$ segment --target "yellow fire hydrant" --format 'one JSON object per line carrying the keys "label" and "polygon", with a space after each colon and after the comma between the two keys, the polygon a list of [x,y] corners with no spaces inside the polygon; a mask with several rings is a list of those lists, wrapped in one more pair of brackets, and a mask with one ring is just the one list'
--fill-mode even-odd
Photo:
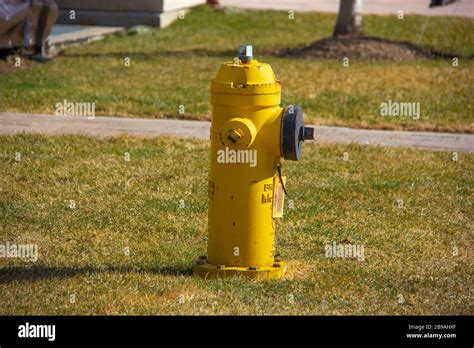
{"label": "yellow fire hydrant", "polygon": [[275,219],[283,216],[283,200],[285,192],[285,177],[281,177],[281,158],[298,161],[301,157],[301,147],[304,140],[313,139],[313,128],[303,127],[302,107],[296,106],[280,107],[281,93],[280,81],[276,79],[271,66],[253,59],[252,45],[241,45],[238,58],[233,61],[223,63],[215,78],[211,83],[211,101],[213,108],[211,131],[211,166],[209,184],[208,241],[208,256],[201,256],[194,262],[194,273],[204,277],[224,277],[238,274],[253,278],[266,279],[282,277],[286,270],[286,264],[275,255]]}

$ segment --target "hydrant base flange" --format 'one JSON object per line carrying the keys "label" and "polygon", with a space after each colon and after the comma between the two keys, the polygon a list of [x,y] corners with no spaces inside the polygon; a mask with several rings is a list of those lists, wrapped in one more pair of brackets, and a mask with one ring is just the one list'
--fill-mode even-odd
{"label": "hydrant base flange", "polygon": [[235,276],[240,276],[253,279],[277,279],[282,278],[285,273],[287,266],[284,261],[279,261],[277,266],[269,266],[252,269],[248,267],[230,267],[213,265],[198,259],[193,266],[193,273],[206,279],[215,278],[221,278]]}

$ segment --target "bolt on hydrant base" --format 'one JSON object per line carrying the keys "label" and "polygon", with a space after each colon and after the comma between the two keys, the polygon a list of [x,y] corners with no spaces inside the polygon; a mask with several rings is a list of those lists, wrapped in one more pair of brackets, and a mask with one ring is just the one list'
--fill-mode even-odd
{"label": "bolt on hydrant base", "polygon": [[295,106],[280,107],[281,95],[281,83],[275,76],[271,66],[253,59],[253,50],[251,45],[242,45],[239,51],[239,57],[222,64],[216,76],[211,83],[211,103],[213,108],[210,137],[211,143],[211,167],[209,181],[208,241],[207,256],[201,256],[194,262],[194,273],[203,277],[225,277],[239,275],[251,278],[264,279],[281,278],[286,270],[286,264],[275,256],[275,219],[283,217],[284,198],[286,191],[286,177],[281,175],[281,159],[297,160],[301,158],[302,141],[313,138],[313,128],[303,127],[303,116],[301,107]]}

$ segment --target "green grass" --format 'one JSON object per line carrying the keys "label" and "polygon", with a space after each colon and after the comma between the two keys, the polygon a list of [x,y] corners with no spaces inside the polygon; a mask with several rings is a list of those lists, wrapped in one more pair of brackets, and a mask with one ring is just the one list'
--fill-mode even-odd
{"label": "green grass", "polygon": [[[206,281],[191,275],[192,260],[206,251],[207,205],[207,169],[209,165],[209,144],[204,141],[169,138],[143,139],[125,137],[102,140],[77,136],[46,137],[34,135],[0,136],[0,243],[36,243],[39,249],[39,260],[34,264],[18,259],[0,259],[0,314],[469,314],[473,311],[470,291],[472,286],[472,263],[470,233],[473,221],[473,154],[459,154],[459,161],[452,161],[452,153],[378,147],[305,144],[302,162],[285,162],[284,169],[289,178],[285,217],[277,222],[277,250],[289,264],[286,280],[258,282],[238,278]],[[365,261],[325,258],[324,247],[334,241],[365,245]],[[15,153],[21,153],[21,161],[15,161]],[[130,153],[130,161],[125,161],[125,152]],[[181,199],[186,203],[184,208],[178,207]],[[75,209],[70,208],[71,199],[75,202]],[[68,300],[75,294],[74,305]],[[130,256],[125,255],[125,248],[129,248]],[[345,151],[350,159],[343,161]],[[295,207],[289,210],[289,199]],[[397,207],[401,198],[404,207]]]}
{"label": "green grass", "polygon": [[[38,64],[29,69],[22,69],[2,77],[0,84],[0,111],[13,111],[54,113],[56,103],[66,100],[73,102],[95,102],[97,115],[106,115],[163,118],[210,119],[209,84],[223,61],[232,59],[240,42],[253,43],[257,58],[272,65],[283,86],[283,101],[285,105],[299,103],[304,106],[305,118],[312,123],[349,126],[353,127],[462,132],[473,132],[474,60],[474,23],[473,19],[438,17],[429,18],[420,46],[457,54],[460,58],[460,67],[454,68],[448,60],[419,60],[403,63],[387,62],[351,62],[349,68],[343,68],[340,61],[312,61],[278,58],[270,54],[276,50],[304,45],[331,35],[336,18],[334,14],[298,13],[293,21],[285,11],[215,11],[206,7],[199,7],[167,29],[136,35],[126,35],[109,37],[103,41],[68,49],[65,54],[46,64]],[[397,40],[416,42],[427,18],[419,16],[406,16],[402,21],[393,16],[366,15],[364,21],[366,34]],[[380,117],[380,103],[390,100],[402,102],[419,102],[421,106],[421,120],[416,120],[406,117]],[[124,57],[131,58],[131,67],[124,67]],[[180,105],[185,105],[185,114],[178,114]]]}

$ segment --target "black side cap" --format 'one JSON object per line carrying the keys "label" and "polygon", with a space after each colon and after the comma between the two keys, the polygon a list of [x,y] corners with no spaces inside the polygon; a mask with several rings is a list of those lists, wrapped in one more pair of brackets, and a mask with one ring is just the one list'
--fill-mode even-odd
{"label": "black side cap", "polygon": [[302,142],[304,138],[303,113],[302,108],[298,105],[295,106],[291,105],[284,109],[282,118],[281,137],[281,152],[284,159],[296,161],[301,159]]}

